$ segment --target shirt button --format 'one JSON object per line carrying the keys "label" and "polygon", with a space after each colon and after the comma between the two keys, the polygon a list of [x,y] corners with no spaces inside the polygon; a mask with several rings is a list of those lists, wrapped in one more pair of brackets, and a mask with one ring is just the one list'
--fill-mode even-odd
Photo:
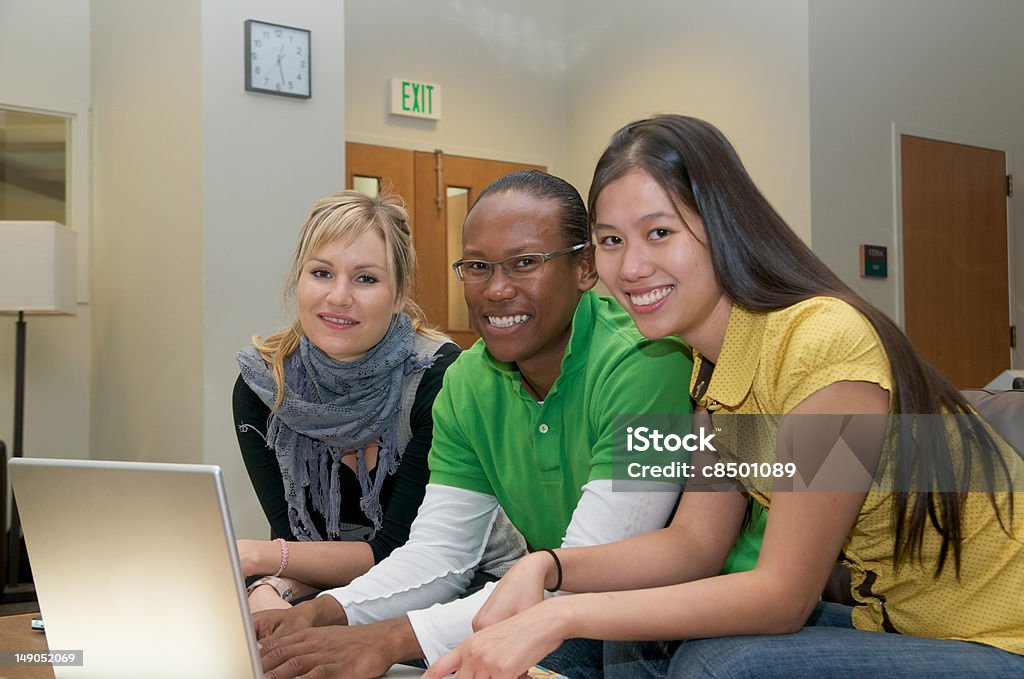
{"label": "shirt button", "polygon": [[549,430],[549,426],[546,424],[541,424],[538,428],[539,432],[543,434],[547,433]]}

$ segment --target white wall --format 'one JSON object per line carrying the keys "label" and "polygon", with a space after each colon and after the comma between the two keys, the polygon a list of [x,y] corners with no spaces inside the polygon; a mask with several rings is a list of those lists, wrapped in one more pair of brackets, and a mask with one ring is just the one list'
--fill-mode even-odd
{"label": "white wall", "polygon": [[[88,3],[59,0],[5,0],[0,3],[0,105],[68,116],[71,121],[69,190],[71,205],[68,224],[78,232],[79,261],[78,314],[73,317],[27,317],[26,405],[24,440],[26,456],[88,458],[90,431],[90,330],[92,321],[89,301],[90,163],[90,44]],[[0,439],[12,446],[15,345],[15,317],[1,316],[0,321]]]}
{"label": "white wall", "polygon": [[[965,3],[955,0],[859,0],[816,0],[810,3],[811,122],[812,194],[815,249],[835,271],[890,315],[895,315],[898,262],[890,258],[888,279],[859,279],[859,243],[895,246],[892,129],[894,123],[963,139],[987,141],[1010,148],[1011,162],[1024,158],[1024,90],[1020,69],[1024,59],[1024,3],[993,0]],[[1016,321],[1020,330],[1024,317],[1024,203],[1019,194],[1011,202],[1010,219],[1015,238]],[[1024,342],[1018,341],[1016,366],[1024,365]]]}
{"label": "white wall", "polygon": [[[269,334],[285,324],[280,293],[301,225],[315,201],[344,187],[345,96],[345,17],[341,2],[280,2],[276,0],[202,0],[202,108],[201,161],[203,238],[199,255],[203,260],[201,360],[196,364],[202,371],[202,393],[196,397],[202,404],[202,462],[223,466],[235,530],[241,536],[268,537],[269,531],[242,464],[232,422],[230,396],[238,371],[234,358],[236,350],[249,343],[252,333]],[[252,18],[311,30],[312,99],[300,100],[244,91],[243,48],[244,20]]]}
{"label": "white wall", "polygon": [[807,0],[705,2],[700,0],[622,2],[618,0],[566,0],[567,48],[567,109],[568,169],[566,175],[586,196],[596,162],[614,131],[631,120],[657,113],[680,113],[703,118],[719,127],[731,140],[755,181],[779,212],[805,241],[810,241],[810,179],[807,17]]}
{"label": "white wall", "polygon": [[[501,0],[423,0],[346,0],[345,72],[347,140],[427,151],[439,148],[451,154],[544,165],[557,174],[565,168],[564,24],[562,3],[538,0],[511,3]],[[392,76],[441,84],[444,116],[439,122],[389,115],[387,81]]]}

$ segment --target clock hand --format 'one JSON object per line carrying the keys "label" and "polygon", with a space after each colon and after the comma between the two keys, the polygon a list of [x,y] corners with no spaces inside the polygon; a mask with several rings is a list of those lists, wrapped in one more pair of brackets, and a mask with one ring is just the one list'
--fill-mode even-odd
{"label": "clock hand", "polygon": [[278,55],[276,60],[279,70],[281,77],[281,86],[284,87],[285,83],[285,76],[283,70],[283,66],[282,62],[285,55],[285,46],[282,44]]}

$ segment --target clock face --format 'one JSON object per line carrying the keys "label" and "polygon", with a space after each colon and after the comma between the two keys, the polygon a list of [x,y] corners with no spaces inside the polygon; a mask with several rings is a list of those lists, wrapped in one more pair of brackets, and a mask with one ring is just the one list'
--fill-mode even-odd
{"label": "clock face", "polygon": [[246,41],[246,90],[293,97],[306,98],[311,97],[310,62],[310,31],[248,19],[245,23]]}

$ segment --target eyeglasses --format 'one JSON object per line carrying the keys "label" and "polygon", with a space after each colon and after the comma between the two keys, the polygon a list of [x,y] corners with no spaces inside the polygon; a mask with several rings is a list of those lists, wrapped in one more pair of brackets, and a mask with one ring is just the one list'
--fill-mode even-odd
{"label": "eyeglasses", "polygon": [[461,259],[452,264],[452,268],[459,280],[465,283],[482,283],[490,279],[494,272],[496,265],[500,265],[506,275],[511,278],[529,278],[541,275],[545,261],[582,250],[590,243],[581,243],[567,248],[546,253],[532,253],[520,254],[501,260],[493,261]]}

